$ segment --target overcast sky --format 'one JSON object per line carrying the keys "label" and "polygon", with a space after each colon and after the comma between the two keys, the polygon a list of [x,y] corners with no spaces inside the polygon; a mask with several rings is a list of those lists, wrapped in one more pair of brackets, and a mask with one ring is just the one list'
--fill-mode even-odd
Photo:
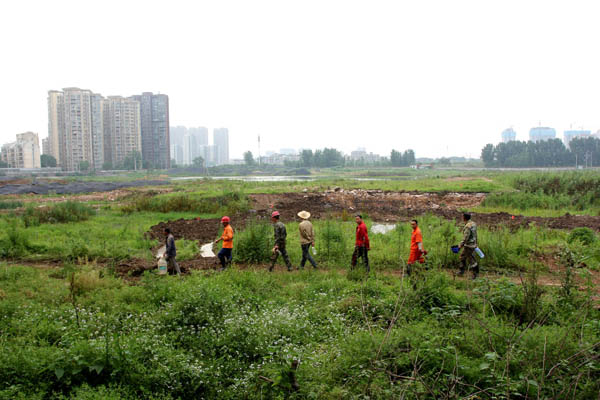
{"label": "overcast sky", "polygon": [[257,135],[261,134],[261,150],[334,147],[347,152],[359,147],[388,156],[391,149],[414,149],[417,156],[461,155],[478,157],[485,143],[498,143],[502,130],[513,125],[519,139],[527,139],[529,128],[538,124],[555,127],[561,138],[564,129],[582,126],[595,132],[600,128],[600,25],[597,1],[447,1],[326,1],[225,1],[59,1],[20,1],[3,2],[0,6],[1,73],[0,142],[14,141],[15,134],[30,130],[47,137],[47,90],[73,86],[90,89],[105,95],[129,95],[150,91],[169,94],[171,125],[226,127],[230,130],[230,157],[240,157],[245,150],[257,151]]}

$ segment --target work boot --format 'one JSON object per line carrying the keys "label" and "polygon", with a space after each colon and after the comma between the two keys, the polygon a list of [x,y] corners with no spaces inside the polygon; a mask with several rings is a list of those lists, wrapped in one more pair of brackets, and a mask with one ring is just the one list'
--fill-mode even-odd
{"label": "work boot", "polygon": [[472,273],[472,278],[473,280],[477,278],[479,273],[479,266],[476,262],[472,267],[471,269]]}
{"label": "work boot", "polygon": [[273,272],[274,266],[275,265],[271,265],[269,268],[269,272]]}
{"label": "work boot", "polygon": [[409,265],[407,265],[406,271],[406,275],[409,276],[411,275],[411,266]]}

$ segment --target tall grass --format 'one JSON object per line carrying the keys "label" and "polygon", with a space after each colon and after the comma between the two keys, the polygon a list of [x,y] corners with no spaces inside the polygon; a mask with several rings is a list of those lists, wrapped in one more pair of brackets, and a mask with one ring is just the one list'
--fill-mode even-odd
{"label": "tall grass", "polygon": [[23,202],[19,201],[3,200],[5,201],[0,201],[0,210],[9,209],[14,209],[18,208],[23,207]]}
{"label": "tall grass", "polygon": [[32,205],[27,207],[21,218],[26,226],[35,226],[47,223],[67,223],[85,221],[95,214],[95,210],[89,206],[80,202],[70,201],[64,202],[49,206],[36,207]]}
{"label": "tall grass", "polygon": [[217,213],[228,214],[235,214],[244,212],[249,209],[247,197],[238,191],[229,191],[225,190],[221,195],[213,198],[208,198],[193,194],[183,194],[151,196],[139,196],[130,201],[121,208],[124,213],[129,214],[133,212],[142,212],[144,211],[166,213],[175,212],[192,212],[202,214],[213,214]]}

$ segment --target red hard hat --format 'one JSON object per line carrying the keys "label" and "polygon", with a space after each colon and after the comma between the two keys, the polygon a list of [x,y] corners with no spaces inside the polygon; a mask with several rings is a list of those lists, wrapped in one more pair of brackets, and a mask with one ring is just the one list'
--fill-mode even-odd
{"label": "red hard hat", "polygon": [[278,211],[274,211],[271,215],[271,217],[275,217],[280,216],[280,213]]}
{"label": "red hard hat", "polygon": [[222,224],[224,222],[228,222],[228,223],[230,222],[230,218],[228,216],[224,216],[224,218],[223,216],[221,220]]}

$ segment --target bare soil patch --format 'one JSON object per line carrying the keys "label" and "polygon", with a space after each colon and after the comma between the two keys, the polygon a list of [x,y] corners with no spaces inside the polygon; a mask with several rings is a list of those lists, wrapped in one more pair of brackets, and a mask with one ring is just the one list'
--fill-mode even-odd
{"label": "bare soil patch", "polygon": [[[332,218],[351,218],[356,213],[360,212],[367,215],[375,222],[395,222],[404,221],[428,213],[459,222],[463,219],[461,210],[478,206],[486,196],[482,193],[431,193],[409,192],[389,192],[377,190],[346,190],[338,188],[319,193],[311,192],[275,194],[257,194],[249,195],[252,209],[248,213],[231,216],[233,229],[241,229],[250,221],[268,221],[272,211],[277,210],[281,213],[283,221],[298,220],[297,213],[302,210],[310,211],[313,219]],[[505,226],[511,229],[536,225],[557,229],[571,229],[584,226],[600,231],[600,217],[566,215],[553,218],[514,216],[507,213],[474,213],[473,218],[478,224],[490,226]],[[162,222],[152,227],[148,233],[149,237],[164,242],[164,228],[169,226],[176,239],[196,240],[202,244],[216,239],[221,228],[220,219],[182,219],[174,221]],[[180,263],[184,270],[215,268],[217,258],[203,258],[199,256],[193,260]],[[132,269],[136,271],[155,268],[155,264],[142,260],[122,264],[122,273],[127,274]]]}

